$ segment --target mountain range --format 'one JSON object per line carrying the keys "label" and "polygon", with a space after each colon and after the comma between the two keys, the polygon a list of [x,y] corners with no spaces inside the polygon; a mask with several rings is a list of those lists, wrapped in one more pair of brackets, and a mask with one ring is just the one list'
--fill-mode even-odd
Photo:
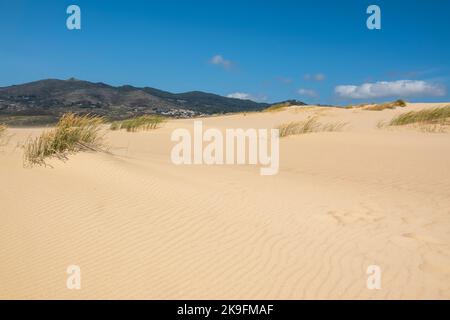
{"label": "mountain range", "polygon": [[[89,113],[105,116],[110,119],[121,119],[143,114],[158,114],[176,117],[188,117],[197,115],[261,110],[271,106],[271,104],[226,97],[214,94],[196,91],[181,93],[172,93],[148,87],[136,87],[128,85],[118,86],[112,86],[101,82],[95,83],[72,78],[67,80],[49,79],[0,88],[0,116],[48,116],[57,117],[66,112]],[[305,104],[299,101],[290,100],[289,104]]]}

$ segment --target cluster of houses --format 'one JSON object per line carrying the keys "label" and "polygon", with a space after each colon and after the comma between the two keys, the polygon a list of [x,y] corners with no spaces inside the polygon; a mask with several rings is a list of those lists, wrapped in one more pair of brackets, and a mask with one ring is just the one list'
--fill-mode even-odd
{"label": "cluster of houses", "polygon": [[190,110],[182,109],[169,109],[169,110],[161,112],[160,114],[164,116],[170,117],[181,118],[189,118],[198,116],[202,116],[204,114]]}

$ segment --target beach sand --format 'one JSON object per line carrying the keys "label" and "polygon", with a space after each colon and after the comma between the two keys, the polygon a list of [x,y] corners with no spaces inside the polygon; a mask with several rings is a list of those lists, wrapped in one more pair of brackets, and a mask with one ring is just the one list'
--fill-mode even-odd
{"label": "beach sand", "polygon": [[[321,122],[343,121],[349,124],[340,132],[321,132],[287,137],[280,140],[280,169],[277,175],[261,177],[258,165],[193,166],[171,164],[170,153],[175,143],[170,141],[170,132],[179,127],[192,128],[194,119],[170,120],[159,129],[145,132],[108,131],[106,137],[110,153],[85,152],[70,156],[66,162],[54,158],[48,162],[52,167],[23,168],[21,146],[28,137],[41,133],[43,128],[10,128],[11,140],[0,152],[0,299],[350,299],[450,299],[450,133],[425,133],[415,128],[377,128],[377,124],[403,112],[436,106],[432,104],[409,104],[406,108],[378,111],[316,107],[292,107],[280,112],[250,113],[201,118],[206,128],[273,128],[282,123],[304,119],[317,113]],[[81,290],[69,290],[66,286],[68,265],[78,265],[81,269]],[[371,264],[381,267],[381,290],[367,289],[367,269]]]}

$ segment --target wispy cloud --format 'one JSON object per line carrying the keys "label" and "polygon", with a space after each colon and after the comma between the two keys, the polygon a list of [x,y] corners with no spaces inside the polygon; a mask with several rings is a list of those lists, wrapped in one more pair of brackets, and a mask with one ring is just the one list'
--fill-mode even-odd
{"label": "wispy cloud", "polygon": [[300,88],[297,92],[299,92],[297,93],[303,96],[313,97],[317,97],[318,96],[316,91],[315,91],[311,89]]}
{"label": "wispy cloud", "polygon": [[402,79],[400,78],[406,79],[404,78],[409,79],[421,77],[422,78],[426,77],[427,78],[434,77],[443,71],[439,68],[434,67],[434,68],[423,69],[404,71],[391,71],[386,73],[386,76],[391,78]]}
{"label": "wispy cloud", "polygon": [[231,68],[232,64],[232,62],[231,61],[226,59],[221,55],[215,55],[210,59],[210,63],[216,65],[218,65],[222,67],[227,70]]}
{"label": "wispy cloud", "polygon": [[285,84],[290,84],[294,81],[293,80],[292,78],[284,77],[277,77],[277,80],[282,83]]}
{"label": "wispy cloud", "polygon": [[267,100],[267,97],[263,96],[256,96],[248,93],[240,92],[235,92],[227,95],[228,98],[232,98],[244,100],[251,100],[257,102],[262,102]]}
{"label": "wispy cloud", "polygon": [[340,85],[335,87],[335,93],[342,98],[359,99],[393,97],[423,97],[427,96],[429,97],[444,96],[446,93],[445,87],[441,85],[425,81],[413,80],[399,80],[395,81],[383,81],[372,83],[366,83],[359,85]]}
{"label": "wispy cloud", "polygon": [[322,73],[317,73],[313,75],[309,74],[305,74],[304,76],[304,80],[311,80],[318,81],[322,81],[326,79],[326,76]]}

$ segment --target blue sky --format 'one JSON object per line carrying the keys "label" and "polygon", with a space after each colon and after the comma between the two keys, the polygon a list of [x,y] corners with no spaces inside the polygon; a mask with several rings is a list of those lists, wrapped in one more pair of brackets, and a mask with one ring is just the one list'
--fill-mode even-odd
{"label": "blue sky", "polygon": [[[47,1],[0,0],[0,87],[47,78],[74,78],[117,85],[128,84],[138,86],[149,86],[173,92],[197,90],[272,102],[287,99],[298,99],[313,103],[343,104],[356,102],[389,100],[393,98],[405,98],[410,101],[449,101],[450,75],[450,0],[418,1],[375,1],[353,0],[333,1],[329,0],[301,1],[240,0],[142,1],[61,0]],[[81,9],[81,30],[67,30],[66,25],[66,7],[76,3]],[[366,26],[366,9],[371,4],[377,4],[381,9],[381,30],[369,30]]]}

